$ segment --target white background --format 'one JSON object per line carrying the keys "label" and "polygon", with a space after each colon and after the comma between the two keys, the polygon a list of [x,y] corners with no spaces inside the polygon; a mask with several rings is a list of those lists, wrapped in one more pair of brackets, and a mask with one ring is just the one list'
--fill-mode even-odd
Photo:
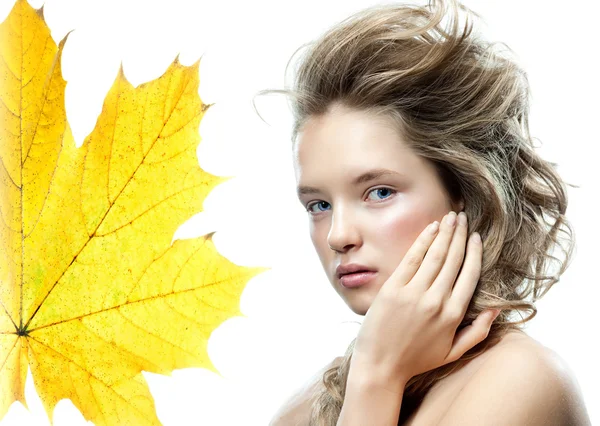
{"label": "white background", "polygon": [[[202,369],[177,370],[169,377],[145,373],[156,402],[158,416],[165,425],[265,425],[289,393],[323,365],[343,352],[359,328],[358,319],[343,303],[330,286],[310,243],[306,214],[295,197],[289,135],[291,121],[284,99],[271,96],[256,100],[267,126],[252,109],[252,96],[261,89],[283,87],[284,66],[294,50],[340,20],[375,1],[218,1],[46,0],[44,13],[56,43],[72,28],[63,56],[63,74],[67,82],[66,96],[67,116],[79,147],[91,131],[122,60],[126,76],[135,86],[160,76],[178,53],[183,64],[192,65],[202,54],[200,95],[205,103],[215,102],[200,126],[202,141],[198,150],[200,166],[212,174],[236,177],[216,188],[204,202],[204,211],[181,226],[174,238],[198,236],[216,229],[215,242],[220,252],[236,264],[273,268],[250,281],[240,303],[245,316],[226,321],[209,339],[209,355],[225,379]],[[506,42],[517,54],[529,75],[533,93],[531,131],[541,141],[543,157],[560,164],[559,171],[568,182],[582,186],[570,191],[569,215],[577,231],[578,243],[576,258],[563,278],[538,305],[539,313],[527,329],[530,335],[560,354],[572,368],[581,386],[593,424],[600,421],[598,326],[598,237],[597,218],[600,181],[597,162],[599,107],[597,24],[599,8],[594,0],[578,1],[575,7],[543,0],[469,0],[465,3],[483,16],[487,24],[481,27],[486,37]],[[49,424],[29,376],[26,391],[30,412],[20,404],[14,404],[0,425]],[[60,401],[54,413],[55,426],[86,424],[69,400]],[[0,20],[4,20],[15,1],[1,0]],[[29,0],[34,7],[41,7],[43,1]]]}

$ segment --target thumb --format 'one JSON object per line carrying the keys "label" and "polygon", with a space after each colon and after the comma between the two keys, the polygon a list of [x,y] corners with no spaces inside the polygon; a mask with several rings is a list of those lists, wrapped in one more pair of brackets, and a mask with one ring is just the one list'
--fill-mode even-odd
{"label": "thumb", "polygon": [[483,311],[470,325],[466,326],[457,333],[450,351],[446,358],[447,363],[455,361],[470,349],[485,339],[488,335],[493,322],[500,312],[501,311],[498,309]]}

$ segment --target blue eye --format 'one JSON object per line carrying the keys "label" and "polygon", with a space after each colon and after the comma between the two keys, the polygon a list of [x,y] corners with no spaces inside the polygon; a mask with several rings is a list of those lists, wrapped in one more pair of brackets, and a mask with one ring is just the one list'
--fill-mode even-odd
{"label": "blue eye", "polygon": [[[311,210],[313,206],[317,205],[321,205],[322,206],[324,204],[328,205],[330,204],[324,201],[316,201],[318,202],[311,203],[308,205],[307,205],[306,209],[308,212],[315,213],[313,212],[315,211]],[[324,210],[319,210],[322,211]]]}
{"label": "blue eye", "polygon": [[[369,194],[370,194],[376,191],[384,191],[390,193],[390,195],[395,192],[395,191],[389,188],[383,187],[379,188],[376,188],[370,191]],[[388,196],[389,197],[385,197],[382,199],[386,199],[390,197]]]}
{"label": "blue eye", "polygon": [[[325,211],[330,204],[324,201],[317,201],[312,203],[311,203],[306,206],[306,210],[311,213],[316,213]],[[397,191],[390,188],[382,187],[380,188],[376,188],[370,191],[369,194],[374,193],[377,191],[383,191],[384,194],[383,198],[379,198],[380,200],[384,200],[388,198]],[[319,211],[312,210],[313,206],[319,206]],[[386,192],[389,195],[385,196]],[[381,193],[378,194],[381,195]],[[325,208],[322,207],[325,206]]]}

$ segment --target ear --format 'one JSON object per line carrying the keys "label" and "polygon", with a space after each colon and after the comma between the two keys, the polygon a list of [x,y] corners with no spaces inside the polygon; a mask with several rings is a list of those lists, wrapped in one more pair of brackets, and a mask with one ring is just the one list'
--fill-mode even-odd
{"label": "ear", "polygon": [[464,201],[461,197],[461,199],[458,203],[454,205],[455,209],[454,211],[456,212],[460,212],[464,210]]}

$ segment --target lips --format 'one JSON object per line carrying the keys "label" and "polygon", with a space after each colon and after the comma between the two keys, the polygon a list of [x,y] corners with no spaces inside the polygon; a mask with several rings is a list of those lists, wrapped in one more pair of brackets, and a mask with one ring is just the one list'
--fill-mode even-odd
{"label": "lips", "polygon": [[342,275],[339,279],[341,285],[347,288],[351,289],[360,287],[372,281],[376,276],[378,272],[372,271],[367,271],[363,272],[356,272]]}
{"label": "lips", "polygon": [[336,268],[336,275],[339,280],[342,276],[361,272],[375,272],[374,269],[367,266],[355,263],[346,264],[340,265]]}
{"label": "lips", "polygon": [[373,272],[369,270],[358,270],[353,272],[341,274],[339,275],[340,279],[342,276],[351,275],[363,272]]}

